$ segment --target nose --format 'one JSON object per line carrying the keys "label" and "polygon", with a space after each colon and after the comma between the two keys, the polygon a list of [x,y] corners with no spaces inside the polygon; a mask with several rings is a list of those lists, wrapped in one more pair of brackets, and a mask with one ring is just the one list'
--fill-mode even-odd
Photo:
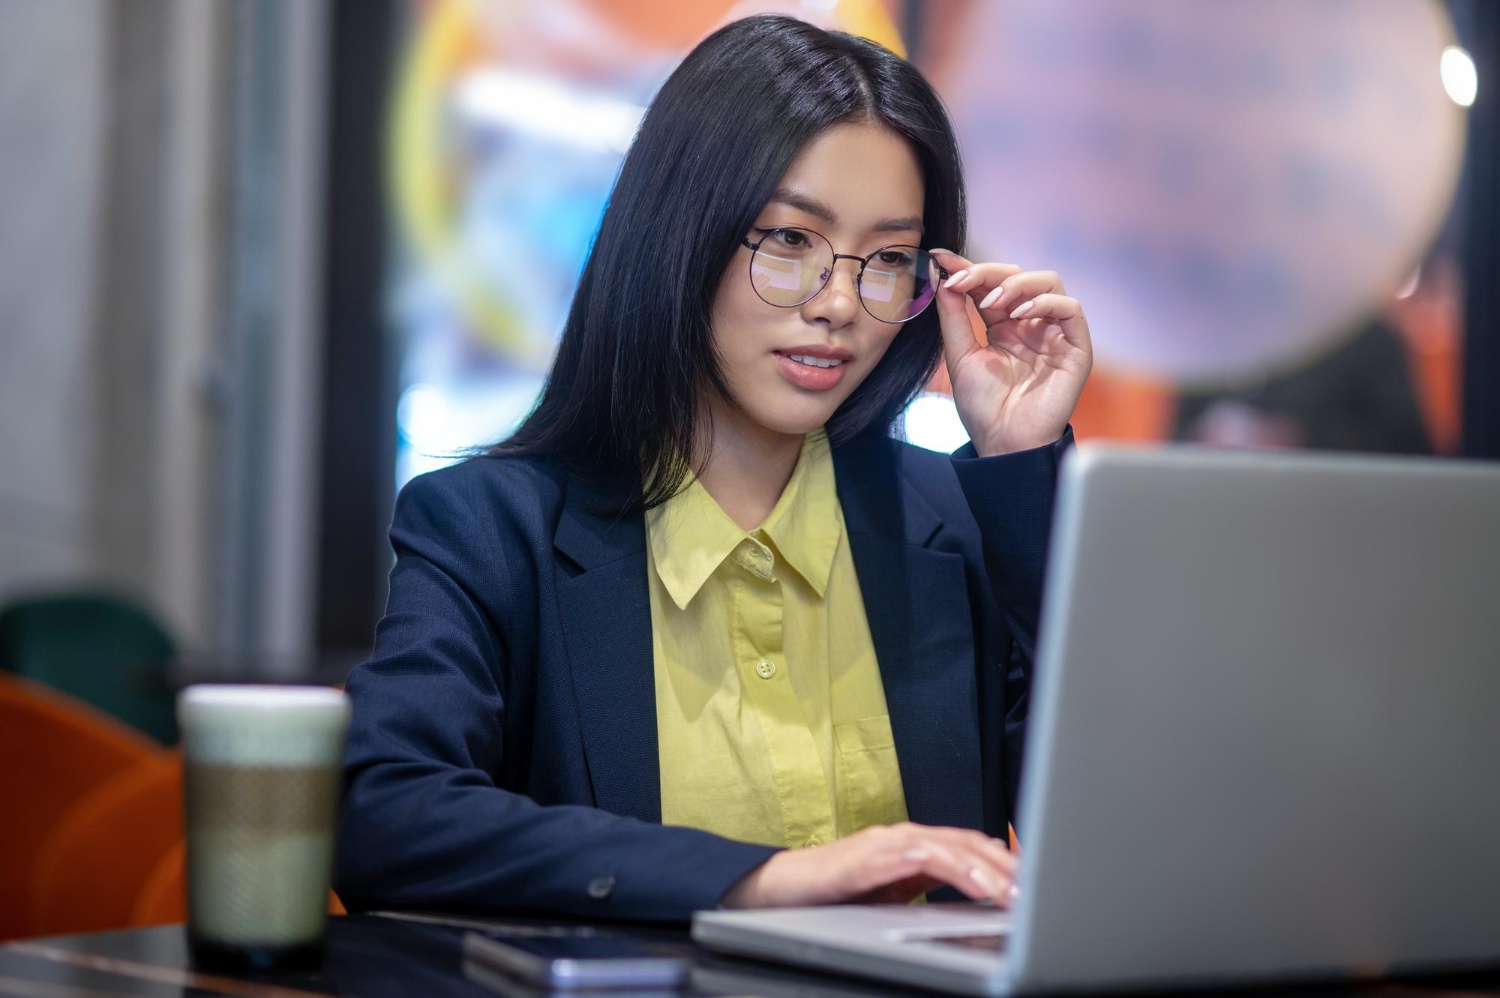
{"label": "nose", "polygon": [[825,321],[835,329],[848,324],[855,319],[860,309],[858,289],[858,277],[861,260],[838,257],[831,266],[833,271],[823,289],[802,305],[802,313],[808,321]]}

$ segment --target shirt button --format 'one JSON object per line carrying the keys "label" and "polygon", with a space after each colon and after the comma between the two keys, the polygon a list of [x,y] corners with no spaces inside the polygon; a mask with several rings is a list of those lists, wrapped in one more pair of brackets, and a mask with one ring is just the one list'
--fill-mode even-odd
{"label": "shirt button", "polygon": [[767,680],[771,679],[776,673],[776,667],[774,663],[766,659],[761,659],[756,667],[756,671],[760,678]]}
{"label": "shirt button", "polygon": [[774,557],[770,550],[764,546],[747,541],[738,548],[734,555],[737,562],[748,572],[765,581],[771,581],[774,567]]}
{"label": "shirt button", "polygon": [[806,842],[806,847],[815,847],[824,844],[823,839],[815,834],[809,837]]}
{"label": "shirt button", "polygon": [[616,879],[612,876],[606,875],[594,878],[588,885],[587,892],[589,897],[595,900],[603,900],[609,898],[614,892],[616,885]]}

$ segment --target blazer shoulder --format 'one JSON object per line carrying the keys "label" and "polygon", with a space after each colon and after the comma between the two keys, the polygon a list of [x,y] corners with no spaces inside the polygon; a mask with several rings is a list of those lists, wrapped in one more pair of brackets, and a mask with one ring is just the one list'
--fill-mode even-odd
{"label": "blazer shoulder", "polygon": [[945,468],[951,476],[952,463],[950,454],[931,450],[894,437],[887,437],[885,443],[892,451],[895,459],[905,472],[921,475],[941,474]]}
{"label": "blazer shoulder", "polygon": [[565,488],[566,473],[560,465],[546,458],[486,455],[468,457],[456,463],[415,476],[402,489],[401,498],[421,501],[440,497],[467,498],[502,496],[512,499],[546,504],[549,499],[560,498]]}
{"label": "blazer shoulder", "polygon": [[461,516],[468,525],[487,524],[502,534],[518,529],[526,534],[556,522],[566,493],[567,474],[559,464],[546,458],[480,455],[415,477],[404,486],[396,502],[396,522]]}
{"label": "blazer shoulder", "polygon": [[[835,450],[846,523],[853,514],[853,526],[860,529],[873,523],[885,523],[884,529],[897,529],[896,524],[906,521],[905,531],[913,530],[911,518],[932,515],[952,529],[963,531],[973,522],[964,493],[949,455],[925,449],[888,435],[871,431],[854,438]],[[897,508],[905,506],[905,513],[879,510],[893,505]],[[869,496],[869,501],[861,501],[858,496]]]}
{"label": "blazer shoulder", "polygon": [[886,436],[871,441],[881,461],[888,462],[896,472],[925,497],[949,496],[961,498],[962,492],[958,478],[953,466],[951,455],[921,447],[895,437]]}

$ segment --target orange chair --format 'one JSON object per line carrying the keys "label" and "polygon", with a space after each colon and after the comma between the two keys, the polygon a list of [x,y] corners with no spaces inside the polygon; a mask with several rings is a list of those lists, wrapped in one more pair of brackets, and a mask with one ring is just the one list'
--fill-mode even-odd
{"label": "orange chair", "polygon": [[147,760],[91,790],[61,817],[54,833],[38,855],[30,890],[30,933],[37,935],[60,935],[113,929],[128,926],[139,898],[155,868],[183,842],[182,771],[180,757],[175,755]]}
{"label": "orange chair", "polygon": [[96,710],[35,683],[0,674],[0,801],[4,802],[5,817],[0,822],[0,940],[17,937],[30,931],[28,896],[36,863],[61,817],[87,793],[118,774],[149,760],[166,758],[167,752],[152,741]]}
{"label": "orange chair", "polygon": [[186,921],[185,864],[185,841],[179,841],[156,865],[149,873],[136,900],[128,921],[128,927],[145,927],[158,925],[182,923]]}

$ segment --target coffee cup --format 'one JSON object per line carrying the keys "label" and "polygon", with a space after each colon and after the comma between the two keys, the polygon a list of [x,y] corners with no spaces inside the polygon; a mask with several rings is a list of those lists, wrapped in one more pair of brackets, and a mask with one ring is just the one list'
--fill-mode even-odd
{"label": "coffee cup", "polygon": [[184,688],[176,701],[183,746],[187,851],[188,935],[195,965],[208,970],[267,971],[317,964],[325,931],[340,783],[340,762],[350,715],[349,700],[342,691],[323,687],[200,685]]}

